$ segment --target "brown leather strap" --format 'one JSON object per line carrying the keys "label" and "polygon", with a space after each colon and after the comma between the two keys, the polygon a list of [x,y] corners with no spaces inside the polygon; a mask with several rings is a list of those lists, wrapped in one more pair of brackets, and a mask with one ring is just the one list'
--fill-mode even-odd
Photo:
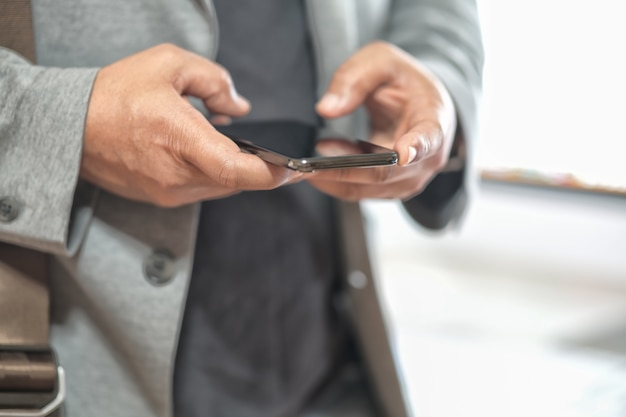
{"label": "brown leather strap", "polygon": [[41,409],[51,402],[57,395],[59,388],[57,366],[53,353],[48,347],[49,321],[48,255],[43,253],[11,245],[0,243],[0,415],[7,409]]}
{"label": "brown leather strap", "polygon": [[49,329],[49,294],[47,278],[47,255],[39,252],[6,244],[0,242],[0,345],[9,346],[47,346]]}
{"label": "brown leather strap", "polygon": [[46,392],[53,391],[55,386],[57,369],[51,351],[38,351],[24,352],[20,350],[2,350],[0,353],[0,362],[2,363],[3,377],[0,377],[0,392],[6,391],[19,392],[17,391],[40,392]]}
{"label": "brown leather strap", "polygon": [[35,47],[30,0],[0,0],[0,45],[13,49],[21,54],[32,62],[35,62]]}

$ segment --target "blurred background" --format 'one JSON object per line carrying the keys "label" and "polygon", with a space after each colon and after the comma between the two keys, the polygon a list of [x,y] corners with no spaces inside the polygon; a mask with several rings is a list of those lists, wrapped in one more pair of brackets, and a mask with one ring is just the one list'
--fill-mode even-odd
{"label": "blurred background", "polygon": [[556,0],[479,0],[487,56],[478,160],[483,179],[461,230],[443,235],[427,233],[410,221],[397,203],[374,201],[365,203],[374,265],[410,401],[417,417],[479,416],[484,417],[618,417],[626,416],[626,178],[624,121],[626,110],[626,27],[622,0],[600,0],[592,2]]}

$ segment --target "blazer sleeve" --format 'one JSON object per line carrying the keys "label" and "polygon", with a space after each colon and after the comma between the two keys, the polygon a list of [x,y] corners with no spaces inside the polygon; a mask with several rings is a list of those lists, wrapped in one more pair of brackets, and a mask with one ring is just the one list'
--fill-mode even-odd
{"label": "blazer sleeve", "polygon": [[469,194],[477,177],[472,168],[473,157],[477,132],[477,109],[482,86],[482,72],[484,61],[484,54],[476,2],[472,0],[393,0],[386,32],[386,39],[413,55],[439,78],[447,88],[455,103],[459,122],[455,138],[454,151],[463,164],[461,170],[440,173],[433,179],[421,194],[403,203],[404,207],[413,218],[426,228],[438,230],[455,223],[461,218],[467,204]]}
{"label": "blazer sleeve", "polygon": [[97,69],[74,69],[46,68],[33,65],[11,50],[0,47],[0,167],[0,241],[58,254],[71,254],[77,248],[91,215],[91,206],[96,192],[79,183],[78,177],[80,166],[84,127],[89,99]]}

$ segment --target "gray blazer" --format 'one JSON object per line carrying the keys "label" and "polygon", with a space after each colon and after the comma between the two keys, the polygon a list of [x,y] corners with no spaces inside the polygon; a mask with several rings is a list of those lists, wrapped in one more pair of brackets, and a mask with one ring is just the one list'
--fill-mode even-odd
{"label": "gray blazer", "polygon": [[[211,58],[216,54],[218,26],[212,4],[207,0],[170,0],[153,7],[153,1],[97,0],[78,2],[67,0],[32,0],[38,62],[35,67],[11,50],[0,48],[0,197],[19,203],[18,216],[0,223],[0,241],[49,252],[55,256],[51,266],[52,318],[51,341],[67,374],[69,416],[169,416],[171,412],[173,362],[192,261],[199,208],[197,204],[168,210],[127,200],[78,181],[84,123],[90,93],[98,68],[133,53],[166,41]],[[308,0],[307,5],[316,56],[319,91],[323,92],[336,68],[362,45],[376,39],[388,40],[416,56],[445,83],[457,105],[461,129],[458,136],[471,149],[475,139],[477,100],[480,88],[483,56],[475,2],[471,0]],[[359,286],[351,292],[355,323],[381,397],[393,415],[401,415],[396,389],[383,388],[396,378],[374,285]],[[463,174],[440,174],[423,195],[405,203],[407,210],[427,228],[441,228],[459,219],[472,181],[470,167]],[[347,266],[346,275],[371,277],[358,204],[343,206],[344,244]],[[364,136],[367,124],[364,112],[328,123],[330,130],[352,136]],[[159,258],[160,249],[167,249],[173,257]],[[145,278],[146,272],[161,282],[160,286]]]}

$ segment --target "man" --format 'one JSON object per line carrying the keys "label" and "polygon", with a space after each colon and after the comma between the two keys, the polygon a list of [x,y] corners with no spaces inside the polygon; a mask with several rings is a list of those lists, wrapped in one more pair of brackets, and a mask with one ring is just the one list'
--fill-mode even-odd
{"label": "man", "polygon": [[[336,296],[340,270],[334,197],[352,201],[368,198],[401,198],[410,213],[429,228],[442,228],[460,217],[466,192],[466,172],[441,173],[451,155],[463,158],[473,139],[476,99],[481,77],[482,53],[474,1],[465,0],[377,1],[179,1],[158,3],[117,1],[66,2],[35,0],[33,4],[38,66],[31,65],[8,49],[0,50],[0,89],[7,92],[0,114],[0,195],[13,200],[20,213],[0,225],[0,240],[52,253],[52,343],[68,376],[67,415],[164,416],[185,416],[310,415],[333,406],[320,405],[344,368],[353,361]],[[310,141],[317,130],[367,138],[399,152],[399,166],[298,174],[244,153],[215,127],[233,120],[222,132]],[[360,408],[375,416],[374,405]]]}

